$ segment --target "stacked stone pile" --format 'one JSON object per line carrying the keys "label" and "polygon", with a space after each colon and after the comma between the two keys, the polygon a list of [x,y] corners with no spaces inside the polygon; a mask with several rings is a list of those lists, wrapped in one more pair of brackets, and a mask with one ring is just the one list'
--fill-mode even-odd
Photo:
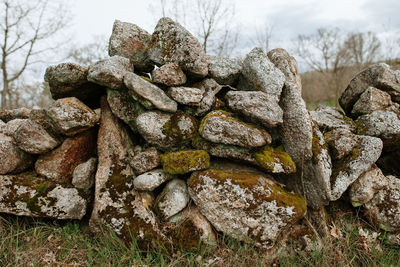
{"label": "stacked stone pile", "polygon": [[[60,219],[82,219],[86,213],[90,216],[90,227],[93,232],[100,232],[108,227],[128,241],[133,235],[143,247],[159,242],[186,249],[197,246],[200,240],[206,243],[217,243],[216,233],[220,232],[245,241],[253,240],[259,247],[272,248],[282,234],[305,215],[307,208],[319,209],[348,193],[354,206],[364,205],[387,230],[400,230],[399,182],[395,176],[399,171],[395,165],[397,139],[400,132],[399,107],[400,75],[385,65],[374,66],[355,76],[339,100],[348,117],[336,109],[324,107],[308,113],[301,95],[301,82],[295,59],[282,49],[275,49],[266,54],[256,47],[242,60],[207,56],[194,37],[179,24],[168,18],[161,18],[152,35],[132,23],[115,21],[109,44],[109,58],[87,67],[66,63],[48,67],[45,76],[55,101],[49,109],[0,110],[0,212],[22,215]],[[390,207],[381,204],[390,200]]]}

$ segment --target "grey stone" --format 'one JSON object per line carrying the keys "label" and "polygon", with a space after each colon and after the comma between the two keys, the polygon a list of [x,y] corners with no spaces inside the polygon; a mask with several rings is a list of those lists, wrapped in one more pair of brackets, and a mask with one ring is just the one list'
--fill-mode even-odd
{"label": "grey stone", "polygon": [[143,191],[152,191],[158,187],[165,182],[173,178],[172,176],[166,173],[162,170],[154,170],[147,172],[137,176],[134,180],[133,183],[135,189]]}
{"label": "grey stone", "polygon": [[275,127],[283,122],[283,112],[279,105],[275,97],[271,96],[264,92],[258,91],[229,91],[225,96],[227,103],[228,107],[234,111],[239,113],[252,121],[259,123],[262,123],[265,127],[270,128]]}
{"label": "grey stone", "polygon": [[118,56],[114,56],[107,59],[101,60],[93,64],[89,67],[87,79],[92,82],[109,88],[116,89],[121,89],[123,86],[123,79],[124,75],[128,72],[133,72],[134,68],[130,60],[124,57]]}
{"label": "grey stone", "polygon": [[349,131],[355,131],[355,126],[354,121],[344,115],[339,109],[333,107],[323,106],[319,106],[318,108],[310,112],[311,117],[313,121],[315,121],[322,132],[326,132],[335,129],[340,128],[345,129]]}
{"label": "grey stone", "polygon": [[153,69],[153,65],[150,61],[148,57],[148,46],[151,39],[151,35],[146,31],[134,24],[117,20],[115,20],[113,25],[112,34],[110,38],[109,43],[108,52],[111,57],[116,55],[128,58],[138,71],[149,72]]}
{"label": "grey stone", "polygon": [[173,21],[169,18],[161,18],[158,22],[154,30],[149,49],[149,53],[150,59],[158,65],[163,65],[172,62],[176,63],[181,67],[183,71],[187,72],[189,75],[197,77],[205,77],[208,73],[208,67],[209,63],[205,53],[198,40],[179,24]]}
{"label": "grey stone", "polygon": [[134,156],[130,163],[131,167],[135,170],[136,174],[141,174],[153,169],[160,165],[160,159],[158,151],[155,149],[147,149],[145,150],[140,152]]}
{"label": "grey stone", "polygon": [[168,89],[168,93],[171,97],[173,99],[177,102],[184,105],[197,106],[199,106],[203,98],[205,92],[204,88],[181,87],[180,87],[171,87]]}
{"label": "grey stone", "polygon": [[32,165],[33,159],[31,155],[26,153],[18,148],[15,144],[13,138],[9,136],[3,135],[5,134],[0,134],[0,174],[5,174],[22,172]]}
{"label": "grey stone", "polygon": [[354,134],[345,128],[337,128],[325,134],[325,139],[329,147],[331,155],[334,160],[338,160],[343,158],[351,153],[355,147],[359,144],[359,136]]}
{"label": "grey stone", "polygon": [[210,111],[214,104],[216,100],[216,99],[215,95],[220,91],[222,87],[214,80],[212,79],[204,79],[199,85],[199,89],[203,91],[204,91],[203,97],[198,106],[193,108],[188,108],[184,110],[190,114],[196,116],[201,116],[205,115],[208,111]]}
{"label": "grey stone", "polygon": [[163,90],[149,82],[143,79],[139,76],[133,73],[127,73],[124,77],[124,83],[128,89],[129,94],[137,100],[148,109],[152,109],[155,108],[163,111],[172,112],[177,112],[177,103],[173,100],[168,97]]}
{"label": "grey stone", "polygon": [[157,198],[156,201],[156,208],[160,214],[163,219],[166,220],[171,217],[175,215],[184,209],[188,204],[190,199],[186,183],[184,180],[177,179],[173,179],[167,183],[163,190]]}
{"label": "grey stone", "polygon": [[199,134],[205,139],[215,143],[218,143],[234,145],[245,147],[259,147],[271,143],[272,140],[270,135],[263,129],[243,122],[232,116],[232,114],[222,111],[212,111],[204,117],[200,125]]}
{"label": "grey stone", "polygon": [[377,89],[373,87],[370,87],[362,93],[356,103],[355,103],[351,112],[352,115],[357,116],[371,113],[378,110],[387,110],[399,113],[399,104],[392,102],[389,94],[381,90]]}
{"label": "grey stone", "polygon": [[72,183],[76,188],[80,189],[87,190],[93,187],[94,183],[94,179],[97,167],[97,158],[92,157],[87,161],[83,163],[82,163],[75,167],[72,177]]}
{"label": "grey stone", "polygon": [[29,119],[13,119],[4,124],[0,125],[0,133],[5,135],[13,137],[14,135],[14,134],[19,127],[21,125],[27,121]]}
{"label": "grey stone", "polygon": [[152,77],[152,81],[155,83],[162,84],[168,86],[178,86],[186,83],[187,79],[185,74],[179,66],[178,64],[174,63],[168,63],[152,71],[151,75]]}
{"label": "grey stone", "polygon": [[24,107],[21,108],[15,109],[9,109],[3,110],[5,109],[0,110],[0,120],[7,123],[8,122],[15,119],[28,119],[31,111],[32,110]]}
{"label": "grey stone", "polygon": [[214,79],[219,84],[235,86],[238,82],[241,73],[242,67],[242,60],[235,58],[220,57],[212,56],[210,62],[209,69],[209,73],[210,77]]}

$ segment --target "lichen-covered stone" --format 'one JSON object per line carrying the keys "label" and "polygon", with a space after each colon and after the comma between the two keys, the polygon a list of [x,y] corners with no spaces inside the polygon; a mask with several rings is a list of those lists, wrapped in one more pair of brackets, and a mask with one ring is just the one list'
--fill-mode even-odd
{"label": "lichen-covered stone", "polygon": [[158,187],[165,182],[173,178],[172,176],[162,170],[153,170],[148,172],[147,172],[137,176],[138,177],[134,178],[133,184],[135,188],[135,189],[143,191],[152,191]]}
{"label": "lichen-covered stone", "polygon": [[164,91],[155,85],[149,82],[137,75],[133,73],[127,73],[124,77],[124,83],[128,89],[129,94],[135,99],[148,109],[153,109],[155,108],[163,111],[172,112],[177,112],[177,103],[166,95]]}
{"label": "lichen-covered stone", "polygon": [[147,142],[162,149],[184,146],[195,134],[196,130],[196,120],[192,117],[190,115],[179,112],[173,114],[156,111],[152,111],[150,112],[146,112],[138,116],[136,121],[138,130]]}
{"label": "lichen-covered stone", "polygon": [[349,118],[344,115],[339,109],[332,107],[325,106],[321,106],[316,109],[310,112],[312,120],[316,122],[321,131],[324,132],[330,131],[334,129],[341,128],[350,131],[355,131],[355,123]]}
{"label": "lichen-covered stone", "polygon": [[185,181],[178,179],[174,179],[169,181],[157,198],[156,201],[156,209],[163,219],[166,220],[171,217],[175,215],[184,209],[188,204],[190,199],[186,183]]}
{"label": "lichen-covered stone", "polygon": [[303,217],[306,211],[306,202],[302,196],[287,192],[274,182],[267,176],[256,172],[242,171],[238,170],[226,171],[214,169],[209,169],[204,171],[194,173],[188,181],[189,194],[201,212],[211,223],[217,230],[240,240],[250,241],[254,239],[255,245],[270,248],[274,245],[281,233],[291,225]]}
{"label": "lichen-covered stone", "polygon": [[259,151],[254,153],[253,156],[259,164],[261,166],[267,171],[271,173],[283,173],[287,174],[296,172],[296,168],[295,164],[290,157],[290,155],[285,152],[282,146],[275,148],[269,146],[265,146]]}
{"label": "lichen-covered stone", "polygon": [[154,70],[151,72],[153,82],[156,83],[168,86],[179,86],[186,83],[187,79],[186,75],[185,74],[179,66],[178,64],[174,63],[168,63]]}
{"label": "lichen-covered stone", "polygon": [[262,123],[265,127],[270,128],[275,127],[283,122],[283,112],[276,100],[276,98],[264,92],[258,91],[229,91],[225,96],[227,103],[228,107],[234,111],[239,113],[249,119],[257,123]]}
{"label": "lichen-covered stone", "polygon": [[49,116],[55,123],[57,130],[64,135],[68,136],[72,136],[76,134],[84,131],[92,127],[97,123],[99,118],[95,112],[75,97],[69,97],[60,99],[54,102],[47,112]]}
{"label": "lichen-covered stone", "polygon": [[94,179],[97,168],[97,158],[92,157],[88,160],[87,161],[76,166],[73,172],[72,179],[72,184],[73,186],[79,189],[87,190],[91,188],[94,184]]}
{"label": "lichen-covered stone", "polygon": [[388,180],[388,184],[386,188],[381,190],[375,194],[371,201],[368,202],[364,205],[370,217],[373,221],[373,223],[378,223],[381,228],[386,231],[396,232],[400,230],[400,179],[397,177],[388,175],[386,178]]}
{"label": "lichen-covered stone", "polygon": [[274,96],[278,101],[281,94],[283,86],[285,82],[285,77],[281,70],[275,66],[265,54],[261,48],[254,48],[246,57],[243,62],[242,73],[239,83],[238,87],[240,90],[257,91],[262,91]]}
{"label": "lichen-covered stone", "polygon": [[203,98],[205,92],[204,88],[182,87],[170,87],[168,90],[168,94],[177,102],[184,105],[197,106],[199,106]]}
{"label": "lichen-covered stone", "polygon": [[13,119],[4,124],[0,125],[0,133],[5,135],[13,137],[14,135],[14,134],[19,127],[21,125],[25,123],[28,119]]}
{"label": "lichen-covered stone", "polygon": [[198,88],[202,91],[204,91],[203,97],[197,107],[189,107],[185,109],[186,112],[192,115],[197,116],[201,116],[205,115],[208,111],[210,111],[214,104],[216,100],[215,94],[216,95],[221,89],[223,87],[219,85],[215,80],[211,79],[204,79],[199,85],[198,83]]}
{"label": "lichen-covered stone", "polygon": [[283,49],[274,49],[267,54],[272,63],[283,73],[286,79],[284,83],[280,100],[280,105],[283,110],[283,122],[281,128],[282,142],[286,151],[291,157],[296,164],[296,166],[300,166],[312,157],[312,122],[304,101],[301,95],[302,88],[300,75],[298,74],[297,61]]}
{"label": "lichen-covered stone", "polygon": [[163,65],[172,62],[176,63],[181,67],[183,71],[187,72],[189,75],[197,77],[205,77],[208,73],[208,67],[209,63],[206,55],[198,40],[179,24],[173,21],[169,18],[164,17],[159,20],[154,30],[150,44],[149,53],[150,59],[158,65]]}
{"label": "lichen-covered stone", "polygon": [[0,110],[0,120],[7,123],[8,122],[15,119],[28,119],[31,111],[31,109],[23,107],[22,108],[14,109],[4,109]]}
{"label": "lichen-covered stone", "polygon": [[14,133],[14,139],[18,147],[24,151],[33,154],[43,154],[53,149],[60,144],[60,140],[56,139],[51,135],[39,124],[31,120],[24,120]]}
{"label": "lichen-covered stone", "polygon": [[16,146],[12,137],[4,135],[5,134],[0,134],[0,174],[4,174],[15,173],[21,172],[27,169],[32,163],[33,159],[31,155],[23,151]]}
{"label": "lichen-covered stone", "polygon": [[210,164],[210,157],[206,150],[184,150],[182,151],[172,152],[161,155],[161,163],[165,172],[172,174],[183,174],[208,168]]}
{"label": "lichen-covered stone", "polygon": [[131,167],[135,170],[136,174],[141,174],[153,169],[159,166],[161,162],[160,163],[160,159],[159,154],[157,150],[153,148],[151,148],[140,152],[133,157],[130,163]]}
{"label": "lichen-covered stone", "polygon": [[113,25],[112,34],[110,38],[109,43],[108,52],[111,57],[116,55],[128,58],[138,71],[149,72],[153,69],[153,65],[149,60],[147,51],[151,36],[148,32],[142,29],[136,25],[131,23],[115,20]]}
{"label": "lichen-covered stone", "polygon": [[333,159],[337,160],[341,159],[350,154],[353,150],[359,143],[359,136],[352,133],[346,128],[337,128],[333,130],[325,133],[325,142],[329,145],[330,153]]}
{"label": "lichen-covered stone", "polygon": [[218,111],[212,111],[203,118],[200,125],[199,132],[202,137],[212,142],[217,143],[236,145],[244,147],[259,147],[271,143],[272,140],[270,135],[263,129],[254,125],[243,122],[231,115],[233,114],[220,110]]}
{"label": "lichen-covered stone", "polygon": [[0,212],[18,215],[19,216],[44,217],[58,219],[82,219],[86,212],[87,205],[87,201],[79,191],[75,188],[70,188],[38,177],[33,173],[25,173],[17,175],[4,175],[0,176]]}
{"label": "lichen-covered stone", "polygon": [[72,137],[68,138],[57,148],[47,153],[40,156],[39,157],[35,164],[35,169],[37,173],[55,182],[70,184],[72,180],[75,168],[80,164],[85,162],[91,158],[95,152],[96,142],[96,132],[92,129]]}
{"label": "lichen-covered stone", "polygon": [[62,138],[59,133],[55,123],[50,117],[48,114],[47,109],[33,109],[30,113],[29,119],[41,125],[51,136],[59,141],[63,139]]}
{"label": "lichen-covered stone", "polygon": [[374,137],[366,136],[359,136],[359,143],[348,156],[336,162],[334,162],[331,180],[332,196],[332,201],[339,199],[349,186],[358,179],[361,174],[370,169],[371,165],[376,162],[381,154],[383,146],[382,140],[378,138]]}
{"label": "lichen-covered stone", "polygon": [[339,99],[339,103],[346,113],[346,114],[350,114],[352,110],[354,105],[360,96],[365,91],[370,87],[374,87],[390,94],[392,98],[396,101],[400,100],[400,80],[398,80],[394,71],[390,67],[390,66],[384,63],[380,63],[372,66],[366,69],[359,73],[352,79],[347,87],[341,95]]}
{"label": "lichen-covered stone", "polygon": [[381,90],[377,89],[373,87],[370,87],[362,93],[356,103],[355,103],[351,112],[352,116],[358,116],[371,113],[378,110],[387,110],[399,113],[399,104],[391,102],[391,96],[387,93]]}
{"label": "lichen-covered stone", "polygon": [[242,60],[235,58],[220,57],[212,56],[210,62],[209,69],[209,73],[210,77],[214,79],[219,84],[235,86],[238,82],[241,73],[242,67]]}
{"label": "lichen-covered stone", "polygon": [[384,176],[381,170],[374,164],[373,164],[372,168],[361,175],[350,187],[349,194],[352,205],[356,207],[364,204],[370,201],[378,191],[383,189],[387,187],[388,183],[388,179]]}

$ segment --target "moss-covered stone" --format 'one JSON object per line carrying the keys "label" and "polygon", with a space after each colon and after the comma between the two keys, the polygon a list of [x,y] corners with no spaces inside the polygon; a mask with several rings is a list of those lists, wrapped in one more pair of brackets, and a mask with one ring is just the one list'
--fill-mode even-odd
{"label": "moss-covered stone", "polygon": [[182,174],[205,169],[209,167],[210,163],[210,157],[206,150],[184,150],[182,151],[172,152],[161,155],[161,163],[165,172],[172,174]]}
{"label": "moss-covered stone", "polygon": [[262,167],[269,172],[274,173],[283,173],[287,174],[296,172],[296,165],[292,160],[289,154],[285,152],[283,146],[280,146],[276,148],[269,146],[264,146],[261,150],[253,154],[253,156],[260,165]]}

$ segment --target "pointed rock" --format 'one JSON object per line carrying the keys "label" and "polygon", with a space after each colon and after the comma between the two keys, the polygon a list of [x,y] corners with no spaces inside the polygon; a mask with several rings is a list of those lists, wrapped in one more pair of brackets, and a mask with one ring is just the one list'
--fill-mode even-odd
{"label": "pointed rock", "polygon": [[165,220],[175,215],[184,209],[188,204],[190,199],[186,183],[185,181],[178,179],[174,179],[169,181],[163,190],[159,195],[156,200],[156,210],[160,213],[161,217]]}
{"label": "pointed rock", "polygon": [[75,187],[79,189],[88,190],[93,187],[94,183],[94,177],[96,172],[97,166],[97,158],[90,158],[89,160],[85,162],[78,165],[74,170],[73,174],[72,183]]}
{"label": "pointed rock", "polygon": [[373,87],[370,87],[360,95],[360,97],[354,105],[351,114],[354,116],[358,116],[371,113],[378,110],[386,110],[395,112],[399,113],[399,104],[391,102],[391,96],[387,93],[381,90],[377,89]]}
{"label": "pointed rock", "polygon": [[242,60],[235,58],[218,57],[212,56],[209,67],[209,71],[210,77],[214,79],[219,84],[235,86],[238,82],[242,69]]}
{"label": "pointed rock", "polygon": [[12,137],[4,135],[5,134],[0,134],[0,174],[18,173],[23,171],[32,165],[33,160],[32,155],[28,154],[21,150],[16,146]]}
{"label": "pointed rock", "polygon": [[187,79],[185,74],[179,66],[178,64],[174,63],[168,63],[152,71],[151,76],[154,83],[162,84],[168,86],[178,86],[186,83]]}
{"label": "pointed rock", "polygon": [[151,170],[159,166],[161,162],[160,161],[159,152],[155,149],[148,149],[141,152],[140,152],[134,156],[130,163],[131,167],[135,170],[136,174],[141,174]]}
{"label": "pointed rock", "polygon": [[216,99],[215,95],[221,90],[222,86],[219,85],[215,80],[211,79],[204,79],[199,85],[198,83],[198,88],[202,91],[204,92],[203,97],[200,102],[198,106],[193,108],[186,108],[185,111],[186,111],[190,114],[196,116],[202,116],[206,114],[207,112],[211,110],[216,101]]}

